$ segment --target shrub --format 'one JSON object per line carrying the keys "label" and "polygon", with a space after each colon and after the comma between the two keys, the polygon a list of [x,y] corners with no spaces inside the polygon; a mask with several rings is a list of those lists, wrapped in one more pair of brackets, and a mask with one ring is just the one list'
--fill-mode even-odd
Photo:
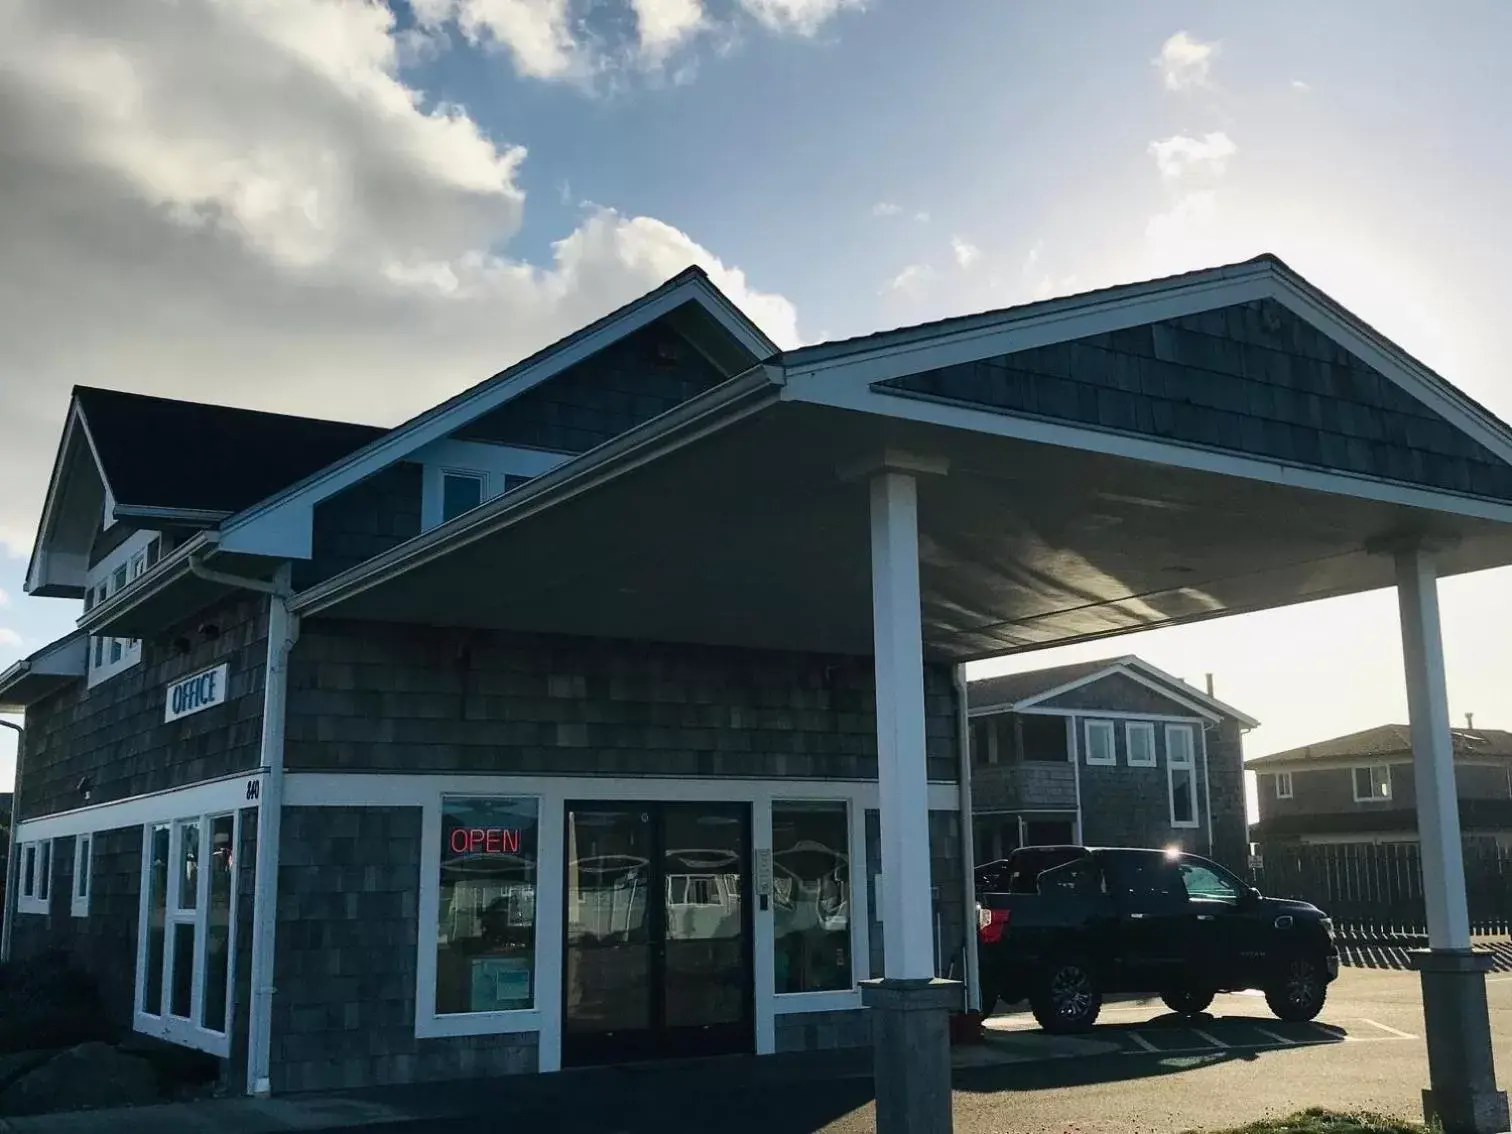
{"label": "shrub", "polygon": [[37,1049],[69,1047],[86,1041],[110,1039],[99,990],[93,979],[75,964],[64,950],[50,950],[36,956],[0,965],[0,1053]]}

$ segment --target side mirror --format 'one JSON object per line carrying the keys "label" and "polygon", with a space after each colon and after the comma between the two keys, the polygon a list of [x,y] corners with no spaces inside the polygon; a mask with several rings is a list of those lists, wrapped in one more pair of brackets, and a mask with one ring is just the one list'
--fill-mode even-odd
{"label": "side mirror", "polygon": [[1261,892],[1258,888],[1252,886],[1247,889],[1245,895],[1245,900],[1252,903],[1261,900],[1263,896]]}

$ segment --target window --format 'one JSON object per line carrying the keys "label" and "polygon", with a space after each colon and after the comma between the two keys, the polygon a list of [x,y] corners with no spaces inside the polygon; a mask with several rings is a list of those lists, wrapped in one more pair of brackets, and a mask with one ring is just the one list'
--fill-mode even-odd
{"label": "window", "polygon": [[1214,902],[1232,906],[1239,905],[1242,891],[1238,885],[1215,868],[1190,859],[1182,859],[1179,869],[1181,878],[1188,897],[1193,901]]}
{"label": "window", "polygon": [[1109,721],[1089,720],[1085,725],[1086,764],[1091,765],[1116,765],[1115,735],[1113,722]]}
{"label": "window", "polygon": [[480,505],[484,497],[484,478],[483,474],[444,472],[442,476],[442,522],[448,521]]}
{"label": "window", "polygon": [[1166,730],[1166,744],[1171,826],[1178,828],[1195,828],[1199,826],[1197,802],[1197,782],[1195,762],[1195,746],[1192,726],[1187,725],[1167,725]]}
{"label": "window", "polygon": [[853,986],[851,916],[851,882],[848,809],[846,802],[773,802],[772,811],[774,938],[774,987],[777,994],[850,990]]}
{"label": "window", "polygon": [[1155,767],[1157,763],[1155,748],[1155,734],[1154,725],[1149,722],[1129,722],[1126,727],[1127,764],[1132,767]]}
{"label": "window", "polygon": [[1389,766],[1378,765],[1353,768],[1354,800],[1357,802],[1374,802],[1389,801],[1391,797],[1391,779]]}
{"label": "window", "polygon": [[1274,775],[1274,791],[1276,799],[1293,799],[1293,791],[1292,774],[1288,772],[1279,772]]}
{"label": "window", "polygon": [[534,478],[530,476],[515,474],[503,474],[503,482],[502,491],[507,493],[521,486]]}
{"label": "window", "polygon": [[88,834],[80,834],[74,840],[73,888],[71,899],[71,912],[73,917],[84,917],[88,915],[91,880],[92,856],[92,836]]}
{"label": "window", "polygon": [[233,812],[154,824],[145,829],[136,1026],[138,1031],[225,1057],[229,1054],[229,991],[235,925],[235,851],[239,821]]}
{"label": "window", "polygon": [[979,717],[970,721],[969,743],[972,764],[984,764],[995,762],[991,736],[992,717]]}
{"label": "window", "polygon": [[21,873],[16,912],[45,914],[49,912],[51,892],[52,858],[52,840],[43,840],[19,845]]}
{"label": "window", "polygon": [[447,798],[442,799],[439,897],[435,944],[435,1014],[442,1015],[528,1010],[534,1006],[538,801],[533,798]]}

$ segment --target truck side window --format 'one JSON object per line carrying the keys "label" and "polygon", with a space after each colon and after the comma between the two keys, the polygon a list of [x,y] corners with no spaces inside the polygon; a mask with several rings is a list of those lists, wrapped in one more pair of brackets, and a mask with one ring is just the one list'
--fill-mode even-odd
{"label": "truck side window", "polygon": [[1100,895],[1103,891],[1101,874],[1094,860],[1086,857],[1045,871],[1039,877],[1037,887],[1039,894],[1072,894],[1086,896]]}
{"label": "truck side window", "polygon": [[1174,863],[1161,854],[1135,854],[1110,855],[1105,864],[1108,876],[1108,892],[1132,896],[1148,896],[1153,895],[1186,897]]}
{"label": "truck side window", "polygon": [[1180,876],[1188,897],[1194,900],[1219,902],[1230,905],[1238,905],[1241,894],[1232,883],[1211,869],[1194,863],[1184,862],[1180,866]]}

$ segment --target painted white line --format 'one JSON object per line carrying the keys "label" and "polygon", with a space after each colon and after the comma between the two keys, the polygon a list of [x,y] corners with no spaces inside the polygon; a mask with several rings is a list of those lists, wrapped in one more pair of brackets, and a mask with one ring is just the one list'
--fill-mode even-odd
{"label": "painted white line", "polygon": [[1398,1038],[1408,1040],[1414,1040],[1418,1038],[1417,1036],[1367,1018],[1357,1018],[1364,1023],[1369,1024]]}
{"label": "painted white line", "polygon": [[1216,1047],[1222,1049],[1226,1049],[1233,1046],[1218,1039],[1206,1031],[1195,1029],[1191,1029],[1194,1034]]}
{"label": "painted white line", "polygon": [[1506,975],[1508,976],[1487,977],[1485,983],[1489,984],[1498,983],[1504,983],[1512,980],[1512,975]]}
{"label": "painted white line", "polygon": [[1255,1031],[1285,1045],[1295,1045],[1298,1041],[1286,1037],[1257,1025],[1251,1025]]}
{"label": "painted white line", "polygon": [[1145,1039],[1136,1032],[1131,1031],[1126,1033],[1132,1040],[1147,1052],[1161,1054],[1163,1050],[1157,1047]]}

